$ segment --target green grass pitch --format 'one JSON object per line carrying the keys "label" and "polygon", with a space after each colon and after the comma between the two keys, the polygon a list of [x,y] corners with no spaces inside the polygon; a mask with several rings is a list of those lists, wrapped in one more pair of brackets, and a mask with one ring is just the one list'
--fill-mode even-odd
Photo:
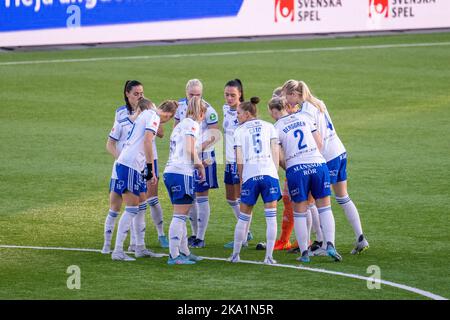
{"label": "green grass pitch", "polygon": [[[187,79],[198,78],[204,82],[204,96],[222,116],[223,88],[226,81],[238,77],[242,79],[247,99],[255,95],[262,97],[259,115],[270,121],[265,105],[274,88],[291,78],[306,80],[315,95],[324,100],[349,154],[349,192],[360,212],[364,230],[372,247],[360,256],[351,256],[353,233],[341,209],[333,199],[332,207],[336,220],[336,244],[344,259],[343,263],[334,263],[327,257],[314,258],[308,267],[368,276],[367,268],[372,265],[380,266],[382,279],[410,286],[450,298],[449,251],[450,180],[448,175],[450,164],[450,33],[302,40],[136,47],[132,48],[0,53],[0,245],[52,246],[101,249],[103,241],[103,224],[108,208],[108,186],[113,159],[105,151],[105,142],[113,121],[115,109],[122,104],[122,90],[125,79],[137,79],[144,83],[146,95],[156,102],[183,97]],[[193,266],[168,266],[165,259],[140,259],[132,263],[113,262],[110,257],[98,253],[0,248],[0,299],[427,299],[421,295],[385,285],[378,290],[369,290],[365,281],[307,271],[249,264],[232,264],[221,261],[203,261]],[[200,256],[227,258],[231,252],[222,246],[233,237],[235,219],[224,198],[224,185],[211,192],[211,218],[206,236],[207,248],[193,250]],[[257,241],[265,240],[265,223],[261,204],[257,204],[252,228]],[[78,265],[81,271],[81,290],[69,290],[66,285],[69,265]],[[171,219],[171,207],[164,185],[160,183],[160,199],[164,212],[166,233]],[[108,60],[54,63],[10,64],[5,62],[46,60],[100,58],[113,57]],[[149,247],[159,252],[167,252],[158,247],[156,232],[148,214],[146,242]],[[384,48],[312,51],[288,51],[283,49],[372,46],[389,45]],[[165,126],[166,135],[158,144],[161,168],[165,164],[171,124]],[[262,261],[264,252],[255,250],[255,240],[241,254],[241,259]],[[274,256],[279,263],[298,265],[293,255],[277,251]],[[221,55],[195,55],[205,53],[270,50],[270,52]],[[437,46],[388,46],[419,43],[445,43]],[[165,56],[166,57],[119,60],[114,57]],[[219,165],[219,180],[223,181],[223,165]],[[280,233],[282,204],[280,202],[278,219]]]}

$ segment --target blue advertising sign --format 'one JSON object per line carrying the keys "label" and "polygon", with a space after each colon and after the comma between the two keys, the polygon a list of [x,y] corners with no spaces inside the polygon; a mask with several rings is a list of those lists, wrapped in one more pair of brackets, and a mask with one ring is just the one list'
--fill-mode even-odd
{"label": "blue advertising sign", "polygon": [[153,22],[237,16],[244,0],[120,0],[0,0],[0,32],[10,31],[33,30],[63,28],[83,26],[94,26],[120,24]]}

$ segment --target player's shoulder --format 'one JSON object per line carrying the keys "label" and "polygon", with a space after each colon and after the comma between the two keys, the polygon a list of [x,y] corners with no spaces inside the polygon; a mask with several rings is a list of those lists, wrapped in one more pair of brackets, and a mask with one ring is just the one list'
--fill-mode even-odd
{"label": "player's shoulder", "polygon": [[118,113],[125,111],[127,112],[127,106],[125,105],[118,107],[115,112]]}
{"label": "player's shoulder", "polygon": [[183,98],[178,99],[179,106],[181,104],[187,104],[187,98],[185,97]]}

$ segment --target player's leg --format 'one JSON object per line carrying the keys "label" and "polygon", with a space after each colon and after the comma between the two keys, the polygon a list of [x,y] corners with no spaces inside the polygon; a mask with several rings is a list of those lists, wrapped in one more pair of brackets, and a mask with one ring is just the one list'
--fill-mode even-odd
{"label": "player's leg", "polygon": [[110,197],[110,203],[108,215],[106,217],[104,227],[104,244],[101,253],[104,254],[111,254],[111,243],[115,227],[115,223],[120,211],[122,204],[122,197],[114,191],[115,178],[111,180],[111,185],[110,190],[111,188],[109,199]]}
{"label": "player's leg", "polygon": [[356,238],[356,242],[355,247],[351,252],[351,254],[358,254],[364,251],[369,248],[369,244],[365,238],[363,232],[359,213],[355,205],[349,196],[347,190],[347,180],[336,183],[332,185],[333,190],[336,196],[337,201],[344,211],[348,221],[352,227]]}
{"label": "player's leg", "polygon": [[275,250],[291,249],[292,246],[290,242],[290,238],[294,227],[293,206],[289,193],[287,186],[287,181],[285,181],[284,188],[282,196],[284,207],[282,221],[282,231],[279,240],[276,241],[274,249]]}
{"label": "player's leg", "polygon": [[168,240],[164,232],[163,213],[161,205],[159,201],[158,194],[159,176],[157,160],[155,158],[154,165],[156,176],[156,184],[153,185],[149,183],[147,185],[148,190],[147,193],[147,203],[150,209],[152,220],[154,224],[157,231],[158,236],[158,240],[162,248],[168,248],[169,246]]}
{"label": "player's leg", "polygon": [[302,254],[298,260],[306,263],[310,261],[308,253],[308,235],[307,218],[308,202],[304,194],[303,196],[295,197],[294,200],[295,201],[294,206],[294,227],[298,245],[299,247],[299,252]]}
{"label": "player's leg", "polygon": [[196,248],[203,248],[205,245],[205,236],[210,216],[209,194],[209,190],[204,190],[206,191],[196,193],[196,201],[198,212],[198,218],[197,223],[198,227],[197,230],[196,239],[192,242],[191,247]]}

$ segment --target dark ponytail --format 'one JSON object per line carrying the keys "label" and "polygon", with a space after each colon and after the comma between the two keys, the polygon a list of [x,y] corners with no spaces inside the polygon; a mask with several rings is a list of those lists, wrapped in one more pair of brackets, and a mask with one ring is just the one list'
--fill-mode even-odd
{"label": "dark ponytail", "polygon": [[233,87],[237,88],[241,95],[239,100],[240,102],[244,102],[245,101],[244,97],[244,93],[243,86],[241,80],[236,78],[236,79],[228,81],[225,86],[226,87]]}
{"label": "dark ponytail", "polygon": [[135,80],[128,80],[125,82],[124,91],[124,100],[126,104],[127,109],[129,114],[132,114],[133,110],[128,100],[126,93],[131,91],[135,86],[142,86],[142,85],[139,81]]}

